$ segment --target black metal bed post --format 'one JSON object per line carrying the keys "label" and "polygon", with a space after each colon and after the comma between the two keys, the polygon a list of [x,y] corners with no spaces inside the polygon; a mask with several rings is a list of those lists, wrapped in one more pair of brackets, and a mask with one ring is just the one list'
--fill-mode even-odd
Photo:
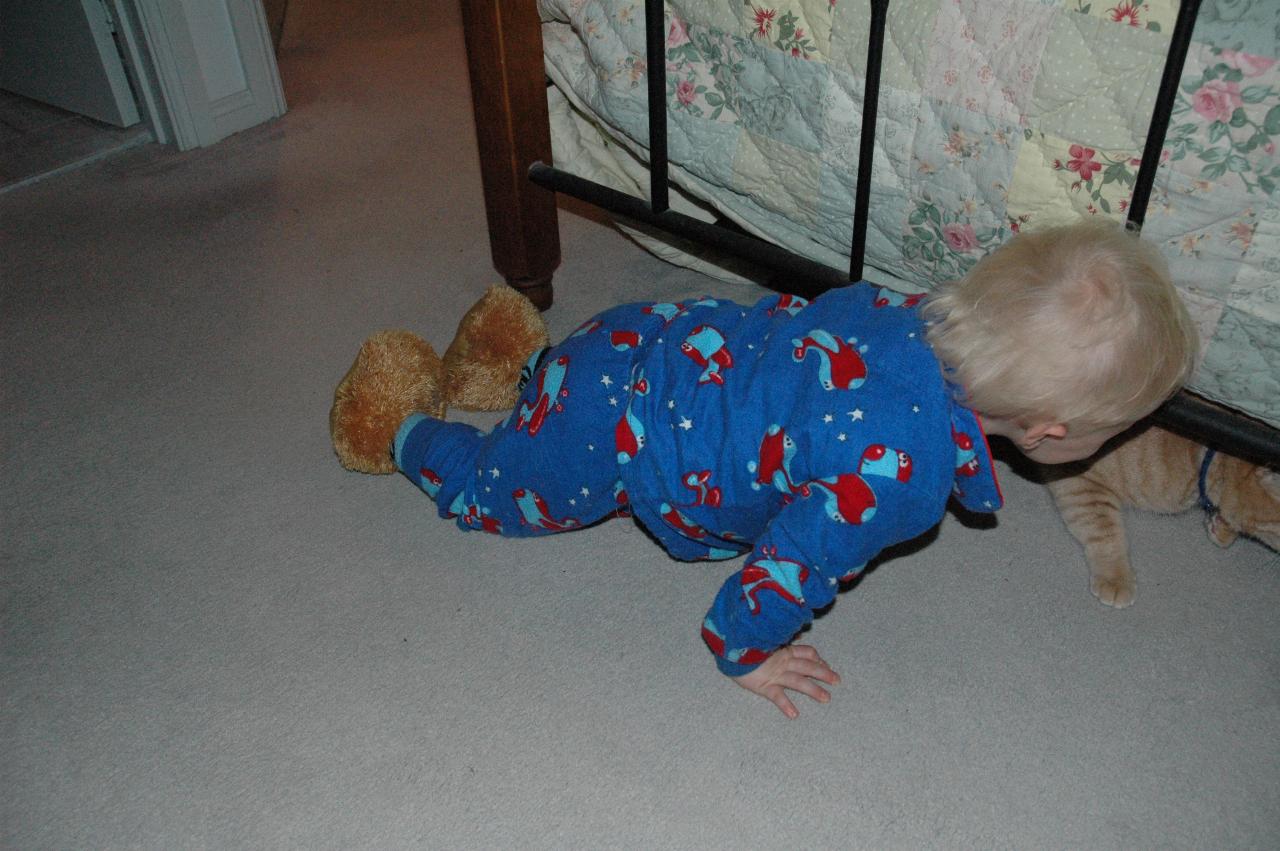
{"label": "black metal bed post", "polygon": [[668,180],[666,69],[666,56],[665,51],[666,33],[664,0],[645,0],[645,22],[647,77],[648,89],[647,95],[650,163],[650,208],[653,213],[659,214],[667,210],[669,205]]}
{"label": "black metal bed post", "polygon": [[1143,225],[1163,146],[1200,5],[1202,0],[1182,0],[1180,5],[1152,115],[1139,168],[1130,202],[1127,221],[1130,229],[1140,231]]}
{"label": "black metal bed post", "polygon": [[883,48],[889,0],[870,0],[871,8],[862,117],[860,132],[859,160],[856,180],[849,276],[850,281],[861,281],[863,276],[869,213],[870,196]]}

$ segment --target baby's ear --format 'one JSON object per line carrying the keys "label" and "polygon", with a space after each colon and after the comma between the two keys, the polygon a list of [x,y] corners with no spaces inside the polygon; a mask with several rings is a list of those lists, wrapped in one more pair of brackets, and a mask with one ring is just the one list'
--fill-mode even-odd
{"label": "baby's ear", "polygon": [[1220,547],[1228,547],[1238,538],[1238,531],[1227,522],[1220,513],[1214,512],[1206,519],[1206,528],[1211,539]]}
{"label": "baby's ear", "polygon": [[1061,439],[1067,437],[1068,429],[1065,424],[1054,422],[1045,422],[1036,424],[1026,428],[1021,438],[1016,442],[1023,451],[1035,450],[1046,438]]}

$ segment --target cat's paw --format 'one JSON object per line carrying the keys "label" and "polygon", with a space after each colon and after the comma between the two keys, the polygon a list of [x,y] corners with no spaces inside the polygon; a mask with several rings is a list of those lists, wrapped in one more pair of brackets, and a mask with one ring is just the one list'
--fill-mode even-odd
{"label": "cat's paw", "polygon": [[1090,590],[1097,599],[1105,605],[1117,608],[1124,608],[1129,606],[1134,602],[1136,591],[1136,583],[1132,575],[1115,577],[1091,576]]}

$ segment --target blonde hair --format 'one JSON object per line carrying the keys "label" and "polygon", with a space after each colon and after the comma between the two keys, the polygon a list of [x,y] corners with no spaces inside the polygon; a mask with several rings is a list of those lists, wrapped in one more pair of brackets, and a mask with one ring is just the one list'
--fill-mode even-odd
{"label": "blonde hair", "polygon": [[923,311],[929,324],[927,338],[952,380],[962,388],[962,402],[984,415],[1019,420],[1037,420],[1092,427],[1125,425],[1149,414],[1191,377],[1199,346],[1199,336],[1170,280],[1167,266],[1155,247],[1113,223],[1086,222],[1019,235],[980,261],[963,279],[946,286],[928,299]]}

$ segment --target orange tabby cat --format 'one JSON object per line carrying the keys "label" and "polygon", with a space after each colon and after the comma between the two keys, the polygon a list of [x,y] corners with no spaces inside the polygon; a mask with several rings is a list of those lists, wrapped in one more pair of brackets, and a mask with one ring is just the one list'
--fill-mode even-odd
{"label": "orange tabby cat", "polygon": [[1207,514],[1207,528],[1211,539],[1225,548],[1240,534],[1255,538],[1273,549],[1280,549],[1280,473],[1219,453],[1210,456],[1201,493],[1201,474],[1207,451],[1204,446],[1157,427],[1149,427],[1105,450],[1085,468],[1066,471],[1066,476],[1045,482],[1070,532],[1084,547],[1089,566],[1091,591],[1102,603],[1122,609],[1134,602],[1135,578],[1129,561],[1122,512],[1125,505],[1163,513],[1179,513],[1201,503]]}

